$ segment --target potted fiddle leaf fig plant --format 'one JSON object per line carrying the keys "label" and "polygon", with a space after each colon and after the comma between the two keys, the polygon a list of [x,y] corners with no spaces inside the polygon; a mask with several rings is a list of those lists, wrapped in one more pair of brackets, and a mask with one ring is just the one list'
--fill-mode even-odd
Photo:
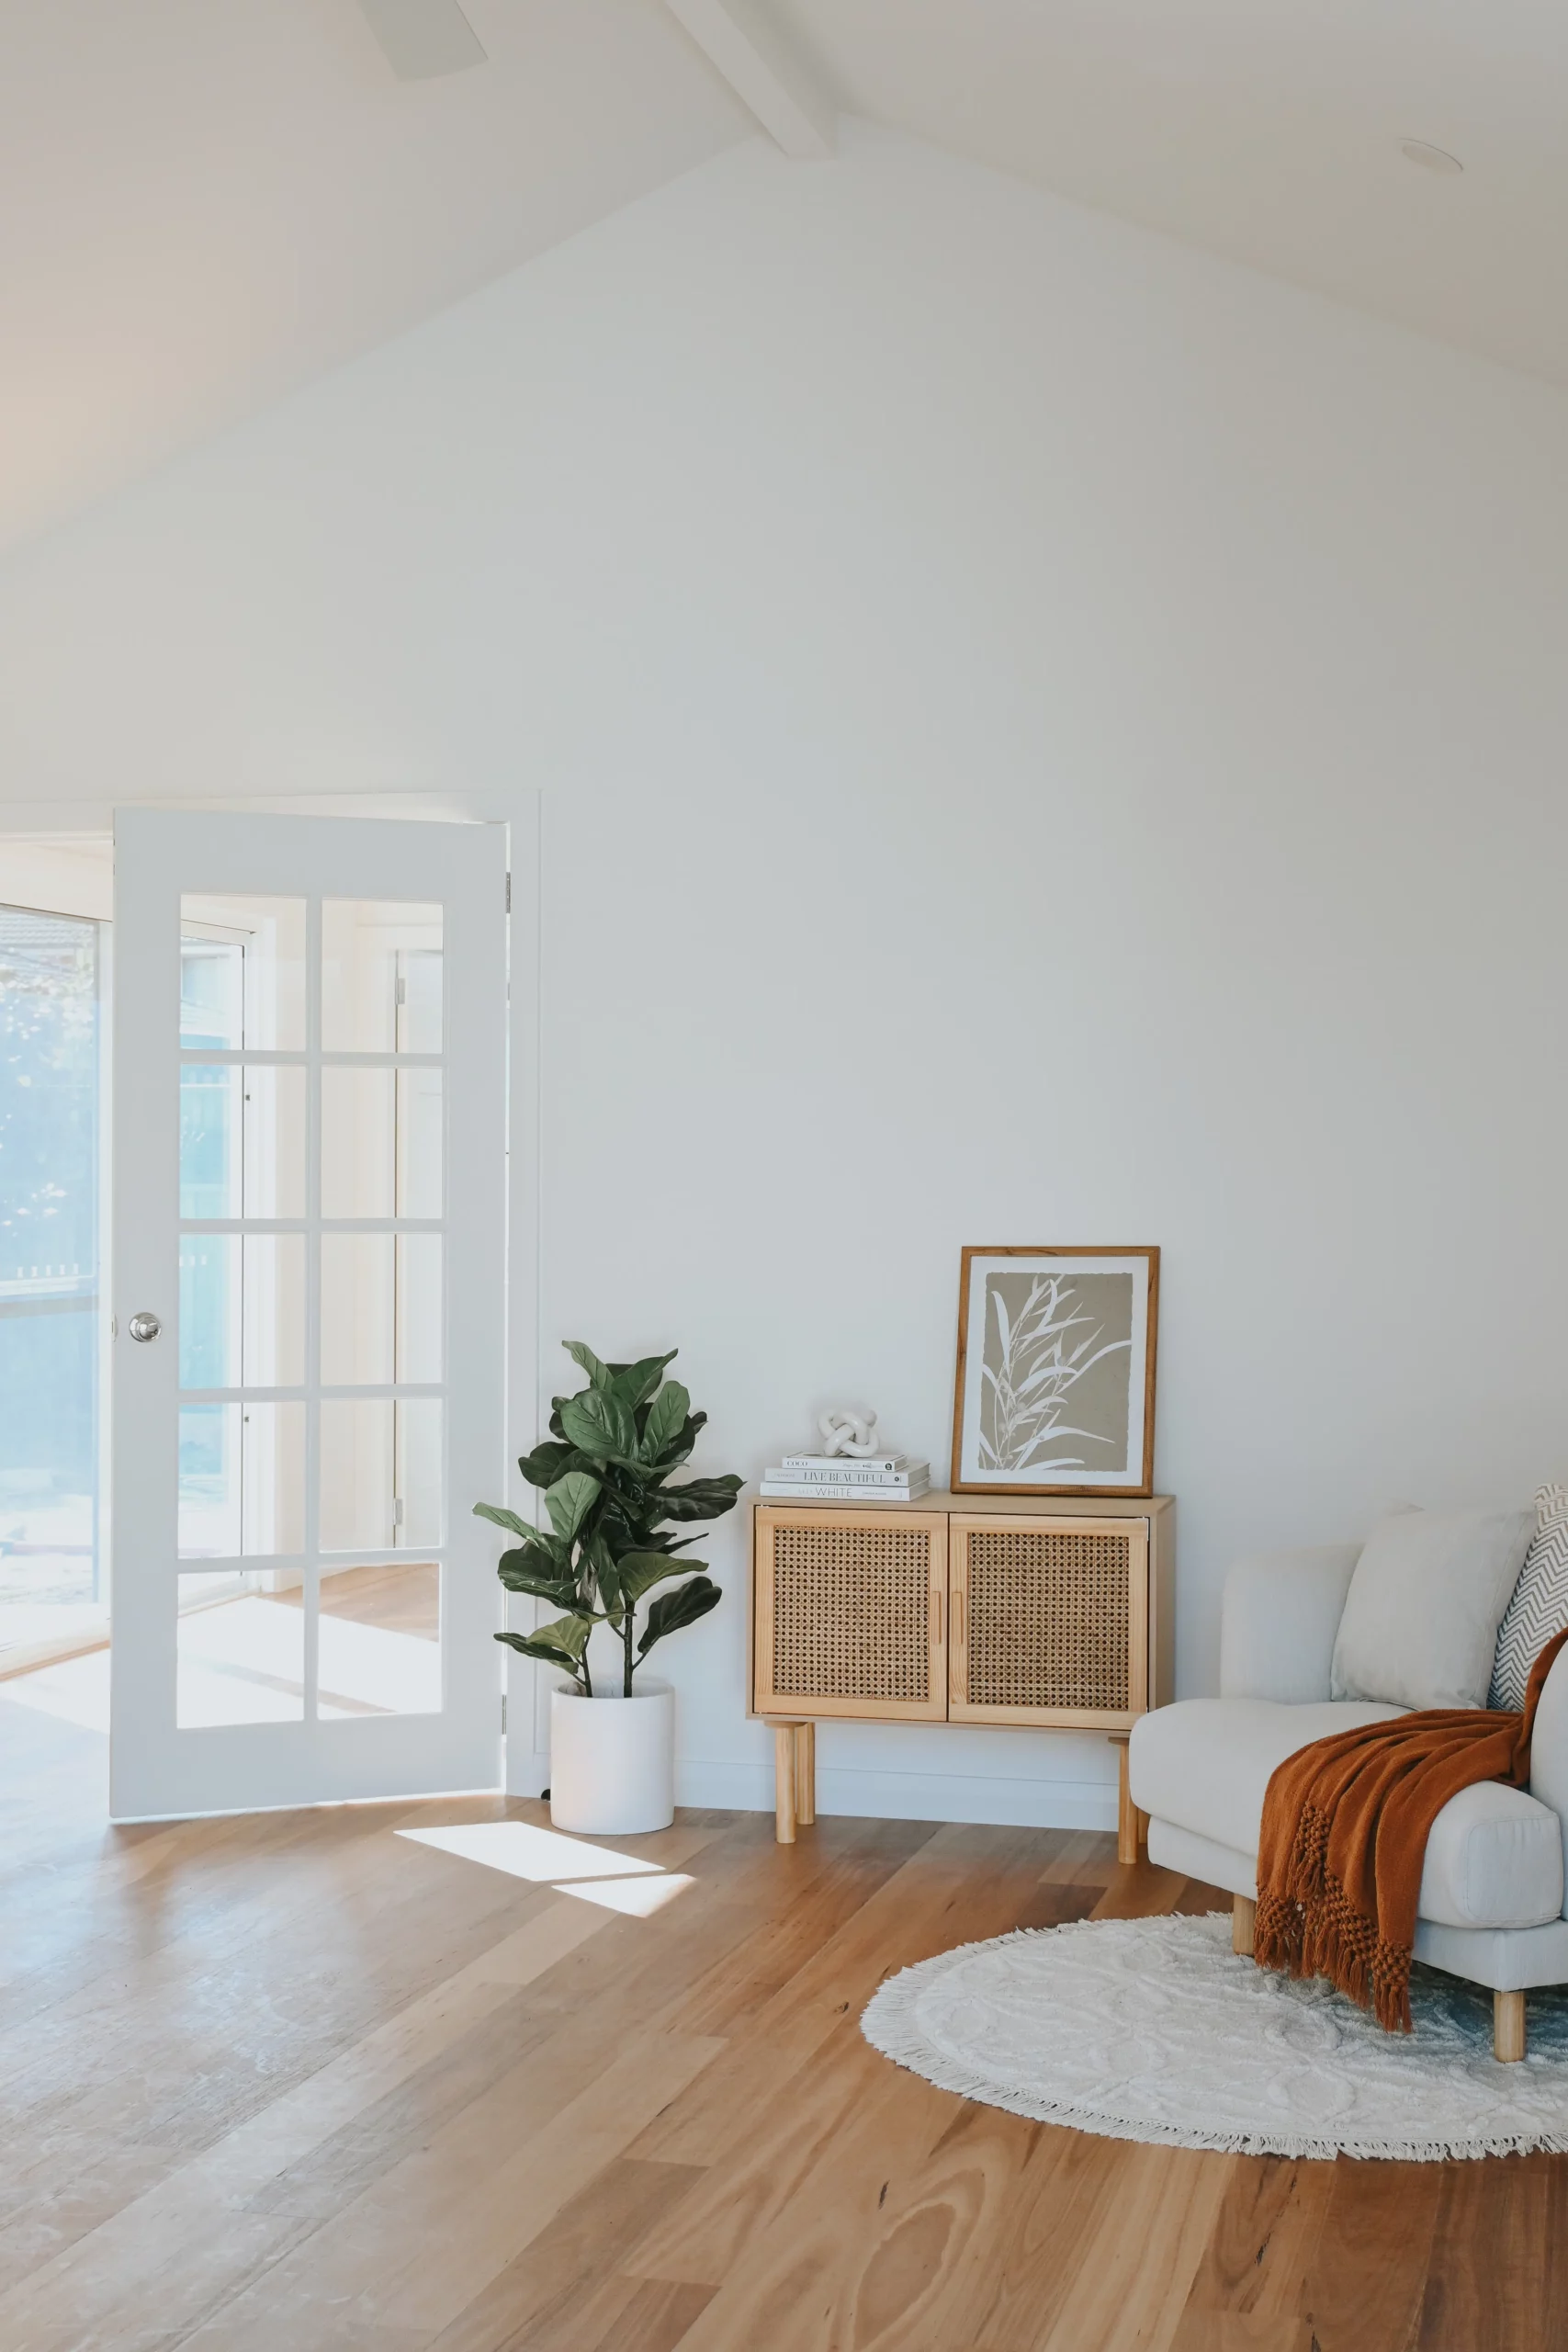
{"label": "potted fiddle leaf fig plant", "polygon": [[[675,1532],[682,1525],[716,1518],[733,1509],[742,1480],[735,1475],[668,1482],[690,1456],[707,1416],[692,1410],[688,1391],[664,1374],[677,1351],[629,1363],[604,1363],[581,1341],[566,1348],[589,1379],[585,1389],[552,1400],[549,1438],[519,1461],[524,1478],[543,1492],[549,1528],[534,1528],[507,1508],[478,1503],[475,1512],[520,1539],[497,1564],[504,1588],[547,1602],[560,1613],[531,1633],[501,1632],[497,1639],[569,1677],[551,1692],[551,1818],[565,1831],[624,1835],[666,1826],[673,1817],[673,1694],[667,1687],[633,1686],[638,1665],[660,1640],[706,1615],[722,1598],[701,1561],[685,1555],[699,1538]],[[595,1685],[590,1643],[602,1626],[618,1645],[617,1672]]]}

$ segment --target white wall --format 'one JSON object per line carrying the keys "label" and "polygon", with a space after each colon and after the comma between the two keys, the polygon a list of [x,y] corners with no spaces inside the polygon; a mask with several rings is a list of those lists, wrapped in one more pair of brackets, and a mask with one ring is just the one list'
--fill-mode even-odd
{"label": "white wall", "polygon": [[[950,1416],[957,1255],[963,1241],[1159,1242],[1164,1251],[1156,1476],[1180,1501],[1180,1678],[1210,1681],[1224,1569],[1247,1546],[1357,1533],[1383,1500],[1517,1499],[1568,1464],[1562,937],[1568,406],[1560,394],[903,141],[859,130],[831,166],[788,167],[760,144],[721,159],[86,518],[0,578],[0,780],[18,820],[118,797],[411,790],[527,820],[543,791],[542,1110],[543,1360],[553,1381],[562,1336],[626,1354],[669,1343],[714,1425],[705,1466],[756,1470],[827,1397],[869,1397],[892,1434],[942,1464]],[[1092,1739],[843,1727],[821,1739],[828,1806],[993,1819],[1107,1820],[1111,1753]],[[731,1604],[660,1655],[682,1688],[685,1797],[764,1803],[764,1736],[743,1720],[740,1520],[714,1539]],[[854,1074],[812,1055],[853,1041]]]}

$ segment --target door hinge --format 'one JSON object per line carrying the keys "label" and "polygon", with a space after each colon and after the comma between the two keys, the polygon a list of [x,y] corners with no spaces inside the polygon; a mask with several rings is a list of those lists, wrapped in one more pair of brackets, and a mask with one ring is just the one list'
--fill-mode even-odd
{"label": "door hinge", "polygon": [[509,871],[505,877],[505,910],[510,913],[512,907],[512,877]]}
{"label": "door hinge", "polygon": [[507,1697],[503,1692],[501,1702],[501,1728],[503,1735],[507,1731]]}

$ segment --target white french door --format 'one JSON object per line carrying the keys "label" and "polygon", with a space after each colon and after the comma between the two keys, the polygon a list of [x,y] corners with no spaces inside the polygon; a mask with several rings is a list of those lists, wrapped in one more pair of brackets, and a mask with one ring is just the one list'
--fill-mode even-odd
{"label": "white french door", "polygon": [[501,1781],[501,1619],[491,1538],[470,1507],[504,1492],[506,942],[504,838],[494,826],[130,811],[116,818],[114,1085],[111,1814],[123,1820],[495,1786]]}

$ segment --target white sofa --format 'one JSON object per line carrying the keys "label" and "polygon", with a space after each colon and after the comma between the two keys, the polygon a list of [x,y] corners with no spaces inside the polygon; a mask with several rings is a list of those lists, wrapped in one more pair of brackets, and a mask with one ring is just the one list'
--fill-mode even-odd
{"label": "white sofa", "polygon": [[[1401,1714],[1397,1706],[1330,1699],[1330,1657],[1359,1545],[1284,1551],[1239,1564],[1228,1578],[1223,1603],[1220,1698],[1179,1702],[1140,1718],[1131,1736],[1129,1769],[1132,1801],[1147,1817],[1149,1859],[1224,1889],[1235,1897],[1235,1948],[1249,1951],[1263,1798],[1271,1771],[1287,1755],[1333,1732]],[[1494,1990],[1495,2055],[1514,2059],[1524,2054],[1524,1995],[1529,1988],[1568,1982],[1568,1923],[1564,1903],[1568,1813],[1568,1654],[1565,1648],[1551,1672],[1537,1713],[1529,1792],[1489,1781],[1462,1791],[1438,1815],[1428,1841],[1418,1904],[1416,1958]]]}

